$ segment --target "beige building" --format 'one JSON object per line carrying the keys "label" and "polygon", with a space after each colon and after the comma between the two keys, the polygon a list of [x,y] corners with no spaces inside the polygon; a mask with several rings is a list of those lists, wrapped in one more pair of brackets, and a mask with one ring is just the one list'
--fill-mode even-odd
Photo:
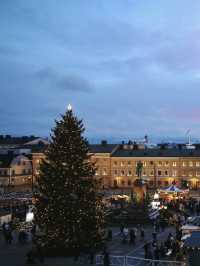
{"label": "beige building", "polygon": [[112,145],[105,143],[97,145],[90,145],[91,155],[91,160],[96,163],[96,177],[102,180],[102,185],[107,188],[117,187],[122,188],[131,187],[137,177],[136,170],[137,164],[140,160],[143,164],[142,176],[147,180],[150,188],[166,187],[175,182],[178,186],[188,185],[192,189],[200,188],[200,151],[198,148],[194,149],[194,147],[191,149],[187,147],[178,148],[178,147],[162,149],[158,146],[150,149],[143,146],[137,148],[132,145]]}
{"label": "beige building", "polygon": [[[189,147],[185,145],[169,146],[159,146],[149,147],[142,144],[131,143],[127,144],[108,144],[105,140],[100,144],[89,145],[91,162],[95,162],[96,168],[96,172],[95,177],[101,180],[102,187],[107,188],[131,188],[137,177],[136,170],[137,164],[140,160],[143,164],[142,175],[147,181],[150,188],[166,187],[170,185],[174,182],[179,186],[187,185],[192,189],[200,188],[200,149],[198,145]],[[0,139],[0,148],[6,142],[6,148],[20,149],[19,154],[10,153],[6,154],[0,154],[0,186],[7,186],[9,185],[18,186],[25,184],[31,186],[32,181],[36,182],[39,171],[41,161],[45,158],[44,152],[48,145],[47,141],[39,138],[31,139],[19,139],[25,143],[14,144],[17,140],[9,139]],[[25,152],[27,154],[21,154]]]}
{"label": "beige building", "polygon": [[26,185],[31,184],[32,178],[32,167],[30,158],[28,157],[29,156],[9,154],[10,153],[1,155],[0,156],[0,186],[13,186]]}

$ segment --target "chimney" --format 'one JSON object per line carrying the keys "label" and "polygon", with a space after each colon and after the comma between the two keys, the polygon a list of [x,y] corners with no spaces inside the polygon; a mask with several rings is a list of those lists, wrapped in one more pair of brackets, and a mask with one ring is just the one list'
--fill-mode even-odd
{"label": "chimney", "polygon": [[101,143],[102,146],[106,146],[107,144],[107,140],[102,140]]}

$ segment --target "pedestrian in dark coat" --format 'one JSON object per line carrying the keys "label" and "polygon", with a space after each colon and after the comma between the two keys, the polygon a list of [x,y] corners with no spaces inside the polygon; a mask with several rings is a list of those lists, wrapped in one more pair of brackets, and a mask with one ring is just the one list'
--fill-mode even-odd
{"label": "pedestrian in dark coat", "polygon": [[104,252],[104,259],[103,257],[104,266],[110,266],[110,258],[109,253],[106,249]]}

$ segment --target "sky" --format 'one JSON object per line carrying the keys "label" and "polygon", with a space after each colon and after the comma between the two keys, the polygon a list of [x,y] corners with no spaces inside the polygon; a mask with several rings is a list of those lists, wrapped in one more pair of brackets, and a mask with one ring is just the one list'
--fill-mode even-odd
{"label": "sky", "polygon": [[67,110],[67,104],[71,104],[76,115],[83,120],[86,128],[86,135],[90,138],[125,138],[132,139],[146,135],[153,136],[185,137],[186,131],[191,128],[191,135],[200,139],[200,23],[200,0],[174,0],[66,0],[16,0],[0,0],[0,89],[1,93],[0,102],[0,134],[48,136],[54,124],[54,120]]}

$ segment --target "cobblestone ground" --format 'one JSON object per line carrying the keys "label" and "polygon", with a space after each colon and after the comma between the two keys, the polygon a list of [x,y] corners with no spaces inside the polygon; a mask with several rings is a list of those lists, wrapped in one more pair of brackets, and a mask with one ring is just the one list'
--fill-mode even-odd
{"label": "cobblestone ground", "polygon": [[[5,266],[23,266],[27,265],[26,262],[26,255],[27,251],[31,249],[31,244],[21,245],[17,243],[17,237],[14,233],[14,240],[11,246],[4,243],[4,240],[0,232],[0,265]],[[121,242],[121,237],[119,233],[119,228],[112,228],[113,232],[113,240],[108,243],[108,248],[111,255],[124,256],[144,257],[144,252],[143,248],[144,242],[138,237],[137,237],[135,246],[127,244],[129,243],[123,244]],[[89,266],[90,264],[86,258],[81,257],[78,262],[74,262],[74,260],[69,258],[46,258],[43,266],[75,266],[80,265]],[[164,241],[167,237],[170,232],[174,232],[174,228],[169,228],[164,231],[158,234],[158,240]],[[145,227],[145,240],[150,241],[152,240],[152,227]],[[37,266],[41,263],[37,262]]]}
{"label": "cobblestone ground", "polygon": [[[113,228],[113,240],[110,242],[108,242],[108,247],[111,255],[122,255],[138,257],[140,257],[144,258],[144,251],[143,247],[144,245],[144,241],[151,242],[152,242],[152,233],[153,231],[151,226],[145,228],[145,239],[141,240],[140,236],[137,236],[135,243],[135,245],[131,245],[127,242],[126,244],[122,244],[122,239],[119,232],[119,228]],[[173,227],[168,227],[164,232],[160,232],[157,236],[158,242],[166,240],[168,235],[171,231],[172,234],[176,233]]]}

